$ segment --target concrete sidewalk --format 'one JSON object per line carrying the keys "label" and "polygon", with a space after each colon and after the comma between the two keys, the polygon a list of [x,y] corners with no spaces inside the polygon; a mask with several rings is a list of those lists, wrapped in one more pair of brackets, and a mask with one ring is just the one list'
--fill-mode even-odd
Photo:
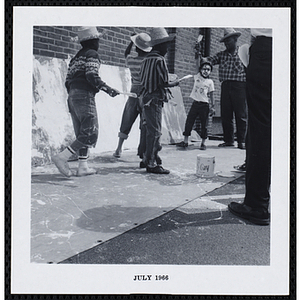
{"label": "concrete sidewalk", "polygon": [[[227,205],[208,199],[202,199],[199,203],[199,197],[220,187],[242,175],[233,171],[233,166],[243,164],[245,157],[245,151],[234,147],[226,149],[218,148],[219,141],[208,140],[206,152],[199,150],[199,142],[195,142],[186,149],[181,149],[171,145],[164,145],[160,155],[163,160],[163,166],[171,171],[169,175],[148,174],[145,170],[139,168],[139,159],[135,151],[124,150],[120,159],[115,159],[110,151],[90,158],[91,165],[97,169],[97,174],[93,176],[68,178],[61,176],[53,164],[32,169],[32,198],[31,221],[31,261],[38,263],[57,263],[108,240],[177,208],[187,204],[186,209],[199,209],[211,211],[227,211]],[[205,154],[215,156],[215,175],[211,178],[201,178],[196,175],[197,154]],[[75,170],[78,162],[71,162],[70,167]],[[229,197],[241,199],[242,195],[233,195]]]}

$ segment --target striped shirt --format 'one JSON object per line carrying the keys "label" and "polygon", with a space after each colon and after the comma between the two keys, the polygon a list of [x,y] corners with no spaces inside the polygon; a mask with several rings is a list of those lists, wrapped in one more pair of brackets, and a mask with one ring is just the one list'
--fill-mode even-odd
{"label": "striped shirt", "polygon": [[130,70],[131,76],[131,80],[133,85],[140,85],[140,70],[141,64],[144,58],[144,57],[128,55],[126,58],[126,68],[127,66]]}
{"label": "striped shirt", "polygon": [[145,56],[143,61],[141,65],[140,75],[142,88],[143,88],[143,94],[153,93],[154,91],[159,90],[162,92],[162,96],[165,96],[166,91],[163,87],[168,84],[168,70],[166,62],[164,57],[159,54],[158,51],[152,51]]}
{"label": "striped shirt", "polygon": [[208,57],[212,64],[214,65],[219,64],[219,78],[220,82],[226,81],[228,80],[245,82],[246,80],[246,75],[245,68],[242,62],[239,57],[238,52],[238,46],[234,54],[231,54],[226,50],[219,52],[214,56],[212,56]]}

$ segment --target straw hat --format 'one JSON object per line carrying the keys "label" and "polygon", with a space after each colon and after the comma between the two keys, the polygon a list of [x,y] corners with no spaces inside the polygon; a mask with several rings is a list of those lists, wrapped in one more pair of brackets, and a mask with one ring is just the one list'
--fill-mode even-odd
{"label": "straw hat", "polygon": [[152,49],[152,47],[149,47],[148,43],[151,41],[151,37],[146,33],[140,33],[130,37],[132,41],[135,45],[137,47],[142,50],[146,52],[150,52]]}
{"label": "straw hat", "polygon": [[232,28],[225,28],[224,30],[224,34],[223,38],[221,38],[220,42],[224,42],[225,39],[231,37],[231,36],[235,36],[239,37],[241,34],[241,33],[236,31]]}
{"label": "straw hat", "polygon": [[161,27],[154,27],[156,28],[152,28],[151,33],[150,31],[151,40],[148,44],[150,45],[148,46],[154,46],[163,43],[171,41],[175,38],[175,34],[168,34],[165,28]]}
{"label": "straw hat", "polygon": [[92,27],[84,26],[83,27],[80,27],[79,31],[78,29],[78,41],[80,42],[89,40],[94,39],[98,39],[104,35],[98,31],[96,27]]}

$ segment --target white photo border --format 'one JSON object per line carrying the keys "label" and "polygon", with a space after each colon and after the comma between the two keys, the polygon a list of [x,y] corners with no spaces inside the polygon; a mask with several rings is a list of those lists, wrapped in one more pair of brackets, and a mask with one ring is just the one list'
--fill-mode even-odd
{"label": "white photo border", "polygon": [[[82,7],[21,6],[13,8],[13,99],[12,158],[12,213],[11,294],[144,294],[233,295],[289,295],[289,237],[290,153],[290,26],[291,13],[290,8],[258,8],[156,7]],[[272,151],[272,180],[271,193],[272,197],[271,228],[271,266],[200,266],[162,265],[46,265],[30,263],[30,210],[31,188],[31,123],[33,26],[43,26],[78,26],[82,25],[99,26],[168,27],[223,27],[246,28],[261,27],[273,29],[273,54]],[[161,282],[150,282],[146,284],[138,284],[132,280],[134,274],[156,274],[154,273],[169,274],[172,280]]]}

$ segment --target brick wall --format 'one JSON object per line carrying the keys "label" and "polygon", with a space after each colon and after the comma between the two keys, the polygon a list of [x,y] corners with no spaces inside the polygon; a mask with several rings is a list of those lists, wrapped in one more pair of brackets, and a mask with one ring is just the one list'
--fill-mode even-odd
{"label": "brick wall", "polygon": [[[76,54],[81,47],[81,45],[77,42],[71,39],[77,36],[78,27],[62,26],[35,26],[33,34],[33,54],[51,57],[55,57],[65,59]],[[138,28],[124,27],[97,27],[100,32],[105,32],[104,36],[101,39],[99,51],[100,56],[104,63],[116,66],[124,66],[125,62],[124,52],[130,41],[130,36],[135,32],[147,31],[147,28]]]}
{"label": "brick wall", "polygon": [[[33,31],[33,54],[38,55],[66,59],[75,55],[81,47],[79,43],[71,39],[77,36],[78,27],[68,26],[34,26]],[[205,28],[167,28],[168,33],[176,33],[176,39],[171,44],[166,58],[168,66],[170,72],[177,74],[179,78],[189,74],[196,74],[197,72],[195,61],[194,45],[200,32],[204,37],[201,46],[201,52],[205,54],[204,48],[205,40]],[[103,63],[116,66],[125,66],[125,61],[124,52],[130,41],[130,37],[134,31],[138,33],[142,31],[149,32],[150,28],[140,27],[97,27],[100,32],[105,31],[105,35],[101,39],[99,53]],[[224,44],[219,42],[220,39],[223,35],[223,28],[211,28],[210,56],[224,49]],[[190,79],[182,81],[180,85],[186,111],[188,112],[192,102],[189,95],[193,87],[193,80]],[[218,66],[215,66],[211,75],[215,85],[216,118],[220,116],[220,83],[218,77]],[[238,46],[246,43],[250,43],[250,30],[246,28],[238,29],[235,30],[239,30],[242,34],[238,40]]]}
{"label": "brick wall", "polygon": [[[224,33],[224,32],[223,28],[212,28],[211,31],[211,36],[210,55],[215,55],[217,52],[225,50],[225,48],[224,43],[220,43],[219,40],[223,37]],[[215,86],[215,90],[214,95],[216,111],[216,117],[220,117],[220,93],[221,85],[219,81],[218,72],[218,67],[216,64],[213,69],[213,71],[210,77],[214,82]],[[235,28],[235,30],[240,32],[242,33],[238,40],[237,44],[238,46],[242,45],[246,43],[250,44],[250,29],[244,28]]]}

